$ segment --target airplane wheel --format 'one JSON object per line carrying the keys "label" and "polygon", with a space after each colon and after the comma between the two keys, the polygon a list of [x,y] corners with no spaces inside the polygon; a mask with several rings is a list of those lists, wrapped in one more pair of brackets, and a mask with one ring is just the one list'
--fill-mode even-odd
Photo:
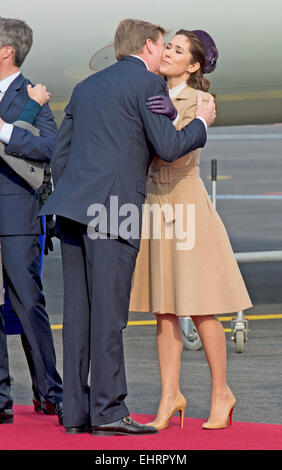
{"label": "airplane wheel", "polygon": [[236,331],[236,339],[237,351],[238,353],[242,353],[244,351],[245,335],[244,331],[240,330],[238,331]]}
{"label": "airplane wheel", "polygon": [[201,349],[202,345],[202,343],[199,336],[196,328],[191,318],[180,318],[180,321],[182,329],[182,333],[183,345],[184,349],[192,350],[195,351]]}

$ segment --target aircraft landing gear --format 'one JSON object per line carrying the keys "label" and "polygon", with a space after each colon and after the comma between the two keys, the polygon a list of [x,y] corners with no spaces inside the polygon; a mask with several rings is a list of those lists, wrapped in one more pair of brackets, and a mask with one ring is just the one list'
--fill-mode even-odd
{"label": "aircraft landing gear", "polygon": [[183,341],[183,345],[184,349],[193,350],[197,350],[201,349],[202,345],[202,343],[199,336],[196,328],[191,318],[189,317],[180,317],[179,320],[181,325],[183,336],[182,335]]}
{"label": "aircraft landing gear", "polygon": [[239,312],[238,312],[236,320],[232,320],[231,325],[232,333],[231,340],[232,340],[236,343],[237,351],[238,353],[242,353],[244,350],[245,343],[248,339],[248,320],[244,318],[243,312],[241,311]]}

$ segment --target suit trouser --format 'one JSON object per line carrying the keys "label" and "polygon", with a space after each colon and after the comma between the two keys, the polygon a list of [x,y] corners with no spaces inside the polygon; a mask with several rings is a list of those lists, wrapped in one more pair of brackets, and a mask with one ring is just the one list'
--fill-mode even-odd
{"label": "suit trouser", "polygon": [[1,310],[0,317],[0,411],[3,409],[8,409],[12,408],[13,404],[13,400],[10,394],[10,379],[8,358],[7,343],[5,329],[4,321],[2,312]]}
{"label": "suit trouser", "polygon": [[[61,241],[64,281],[64,316],[63,335],[64,357],[64,427],[77,426],[91,422],[92,425],[111,423],[129,414],[128,410],[124,402],[127,392],[122,331],[127,326],[131,282],[136,260],[137,250],[126,242],[119,239],[90,239],[87,234],[87,227],[74,221],[62,219],[62,230]],[[88,383],[90,373],[90,388]]]}
{"label": "suit trouser", "polygon": [[[56,369],[56,360],[52,334],[48,315],[45,309],[45,300],[42,290],[42,285],[40,277],[40,243],[37,235],[17,236],[1,236],[3,272],[11,305],[22,325],[26,344],[30,352],[29,365],[33,364],[31,369],[33,384],[38,389],[38,393],[47,400],[54,403],[62,400],[62,381]],[[7,346],[3,318],[1,318],[0,329],[1,348],[5,355],[0,357],[0,367],[2,371],[2,385],[0,377],[0,409],[12,404],[11,403],[8,362],[6,356]]]}

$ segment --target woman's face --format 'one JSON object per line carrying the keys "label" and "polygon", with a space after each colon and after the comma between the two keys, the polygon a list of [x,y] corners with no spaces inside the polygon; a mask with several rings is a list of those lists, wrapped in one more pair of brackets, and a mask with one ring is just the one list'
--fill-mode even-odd
{"label": "woman's face", "polygon": [[189,78],[190,74],[196,71],[201,65],[197,62],[196,64],[192,64],[192,56],[189,50],[189,39],[184,35],[176,35],[166,46],[164,50],[159,71],[161,75],[169,77],[179,77],[181,76]]}

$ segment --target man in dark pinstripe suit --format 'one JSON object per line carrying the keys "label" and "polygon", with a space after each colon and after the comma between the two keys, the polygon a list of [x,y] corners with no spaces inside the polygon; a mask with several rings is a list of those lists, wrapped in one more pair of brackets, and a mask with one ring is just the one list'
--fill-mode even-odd
{"label": "man in dark pinstripe suit", "polygon": [[[206,128],[203,119],[210,125],[215,119],[214,103],[203,105],[198,109],[199,119],[195,119],[178,133],[169,119],[165,116],[152,113],[146,109],[146,100],[153,95],[164,95],[166,91],[165,81],[156,74],[159,67],[164,45],[162,28],[143,21],[123,20],[116,31],[115,40],[117,63],[89,77],[77,85],[65,110],[66,114],[58,135],[51,163],[55,188],[40,214],[56,214],[61,238],[64,279],[64,326],[63,333],[64,355],[64,425],[67,433],[91,432],[95,435],[140,434],[158,432],[154,427],[140,425],[131,419],[124,401],[127,394],[122,335],[122,331],[127,325],[131,282],[140,242],[142,207],[146,193],[146,175],[155,152],[166,161],[172,161],[194,149],[204,146],[206,141]],[[137,209],[136,227],[127,236],[120,228],[125,218],[122,214],[126,203]],[[115,206],[114,220],[108,220],[107,215],[112,214]],[[90,387],[87,381],[90,371]]]}

